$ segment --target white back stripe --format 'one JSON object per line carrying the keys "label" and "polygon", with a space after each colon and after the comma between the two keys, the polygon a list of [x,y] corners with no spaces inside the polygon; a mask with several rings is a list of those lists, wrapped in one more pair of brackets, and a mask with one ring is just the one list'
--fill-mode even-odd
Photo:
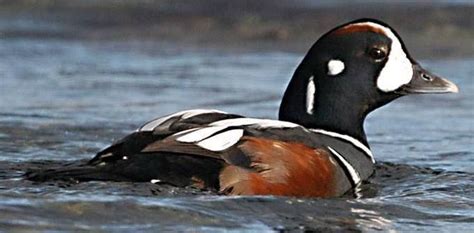
{"label": "white back stripe", "polygon": [[356,185],[360,183],[361,181],[360,175],[359,174],[354,168],[345,158],[332,148],[328,146],[328,148],[331,152],[334,155],[341,161],[349,173],[351,177],[350,178],[354,183]]}
{"label": "white back stripe", "polygon": [[186,119],[195,116],[208,113],[221,113],[225,114],[227,112],[218,111],[220,110],[206,109],[194,109],[192,110],[188,110],[182,111],[172,114],[159,118],[158,118],[147,123],[138,129],[137,131],[152,131],[157,127],[166,121],[174,117],[182,116],[181,117],[182,119]]}
{"label": "white back stripe", "polygon": [[297,127],[301,126],[290,122],[275,120],[266,119],[250,118],[236,118],[234,119],[227,119],[211,123],[209,126],[221,126],[232,127],[237,126],[256,125],[259,127],[266,128],[264,127],[273,128],[290,128]]}
{"label": "white back stripe", "polygon": [[306,96],[306,110],[308,114],[312,115],[314,111],[314,97],[316,89],[316,87],[314,82],[314,78],[315,77],[311,76],[307,85]]}
{"label": "white back stripe", "polygon": [[196,144],[200,147],[211,151],[212,151],[219,152],[217,151],[222,151],[232,146],[238,142],[243,135],[244,131],[243,129],[234,129],[216,135],[206,139]]}
{"label": "white back stripe", "polygon": [[342,139],[351,143],[351,144],[365,152],[366,155],[370,158],[373,163],[375,163],[375,160],[373,155],[370,149],[366,146],[356,139],[347,135],[340,134],[335,132],[326,131],[321,129],[310,129],[310,131],[317,133],[318,133],[341,139]]}

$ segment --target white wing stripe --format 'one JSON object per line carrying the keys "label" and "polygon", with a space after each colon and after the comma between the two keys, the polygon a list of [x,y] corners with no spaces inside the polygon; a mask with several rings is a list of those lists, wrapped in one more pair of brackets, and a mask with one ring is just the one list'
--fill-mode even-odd
{"label": "white wing stripe", "polygon": [[216,135],[206,139],[196,144],[200,147],[208,150],[217,152],[218,151],[222,151],[232,146],[238,142],[243,135],[244,131],[243,129],[234,129]]}
{"label": "white wing stripe", "polygon": [[196,131],[191,132],[176,139],[176,141],[187,143],[192,143],[197,142],[203,140],[216,133],[226,128],[228,128],[224,126],[218,126],[214,127],[208,127],[196,130]]}

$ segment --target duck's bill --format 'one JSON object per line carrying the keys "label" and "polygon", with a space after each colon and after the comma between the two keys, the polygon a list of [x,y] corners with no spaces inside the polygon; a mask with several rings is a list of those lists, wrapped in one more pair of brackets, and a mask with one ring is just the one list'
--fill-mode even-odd
{"label": "duck's bill", "polygon": [[400,87],[396,92],[402,94],[424,94],[447,93],[455,93],[459,92],[458,87],[452,82],[446,79],[437,76],[431,73],[420,66],[421,65],[416,64],[413,67],[413,76],[410,82]]}

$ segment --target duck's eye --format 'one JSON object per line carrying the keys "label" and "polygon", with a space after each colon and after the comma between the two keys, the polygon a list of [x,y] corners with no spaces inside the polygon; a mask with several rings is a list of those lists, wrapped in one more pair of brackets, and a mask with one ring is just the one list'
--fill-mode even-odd
{"label": "duck's eye", "polygon": [[386,57],[386,55],[385,51],[382,50],[378,48],[372,48],[369,52],[369,56],[375,60],[378,61],[380,61]]}

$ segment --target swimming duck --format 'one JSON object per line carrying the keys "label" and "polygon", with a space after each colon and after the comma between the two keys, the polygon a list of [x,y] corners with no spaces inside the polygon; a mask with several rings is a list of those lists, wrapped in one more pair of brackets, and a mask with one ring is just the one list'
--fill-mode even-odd
{"label": "swimming duck", "polygon": [[353,189],[369,178],[374,172],[375,159],[370,149],[363,126],[366,116],[374,110],[404,95],[417,94],[458,92],[457,86],[451,82],[435,75],[424,69],[410,56],[399,35],[389,25],[374,19],[360,19],[337,27],[323,35],[310,49],[297,68],[284,94],[280,107],[278,120],[249,118],[216,110],[198,109],[183,111],[155,119],[145,124],[134,132],[101,151],[87,163],[79,166],[30,172],[26,175],[28,179],[37,181],[52,180],[71,180],[82,181],[99,180],[147,182],[168,184],[181,187],[188,186],[209,190],[228,195],[275,195],[309,197],[333,197],[340,196]]}

